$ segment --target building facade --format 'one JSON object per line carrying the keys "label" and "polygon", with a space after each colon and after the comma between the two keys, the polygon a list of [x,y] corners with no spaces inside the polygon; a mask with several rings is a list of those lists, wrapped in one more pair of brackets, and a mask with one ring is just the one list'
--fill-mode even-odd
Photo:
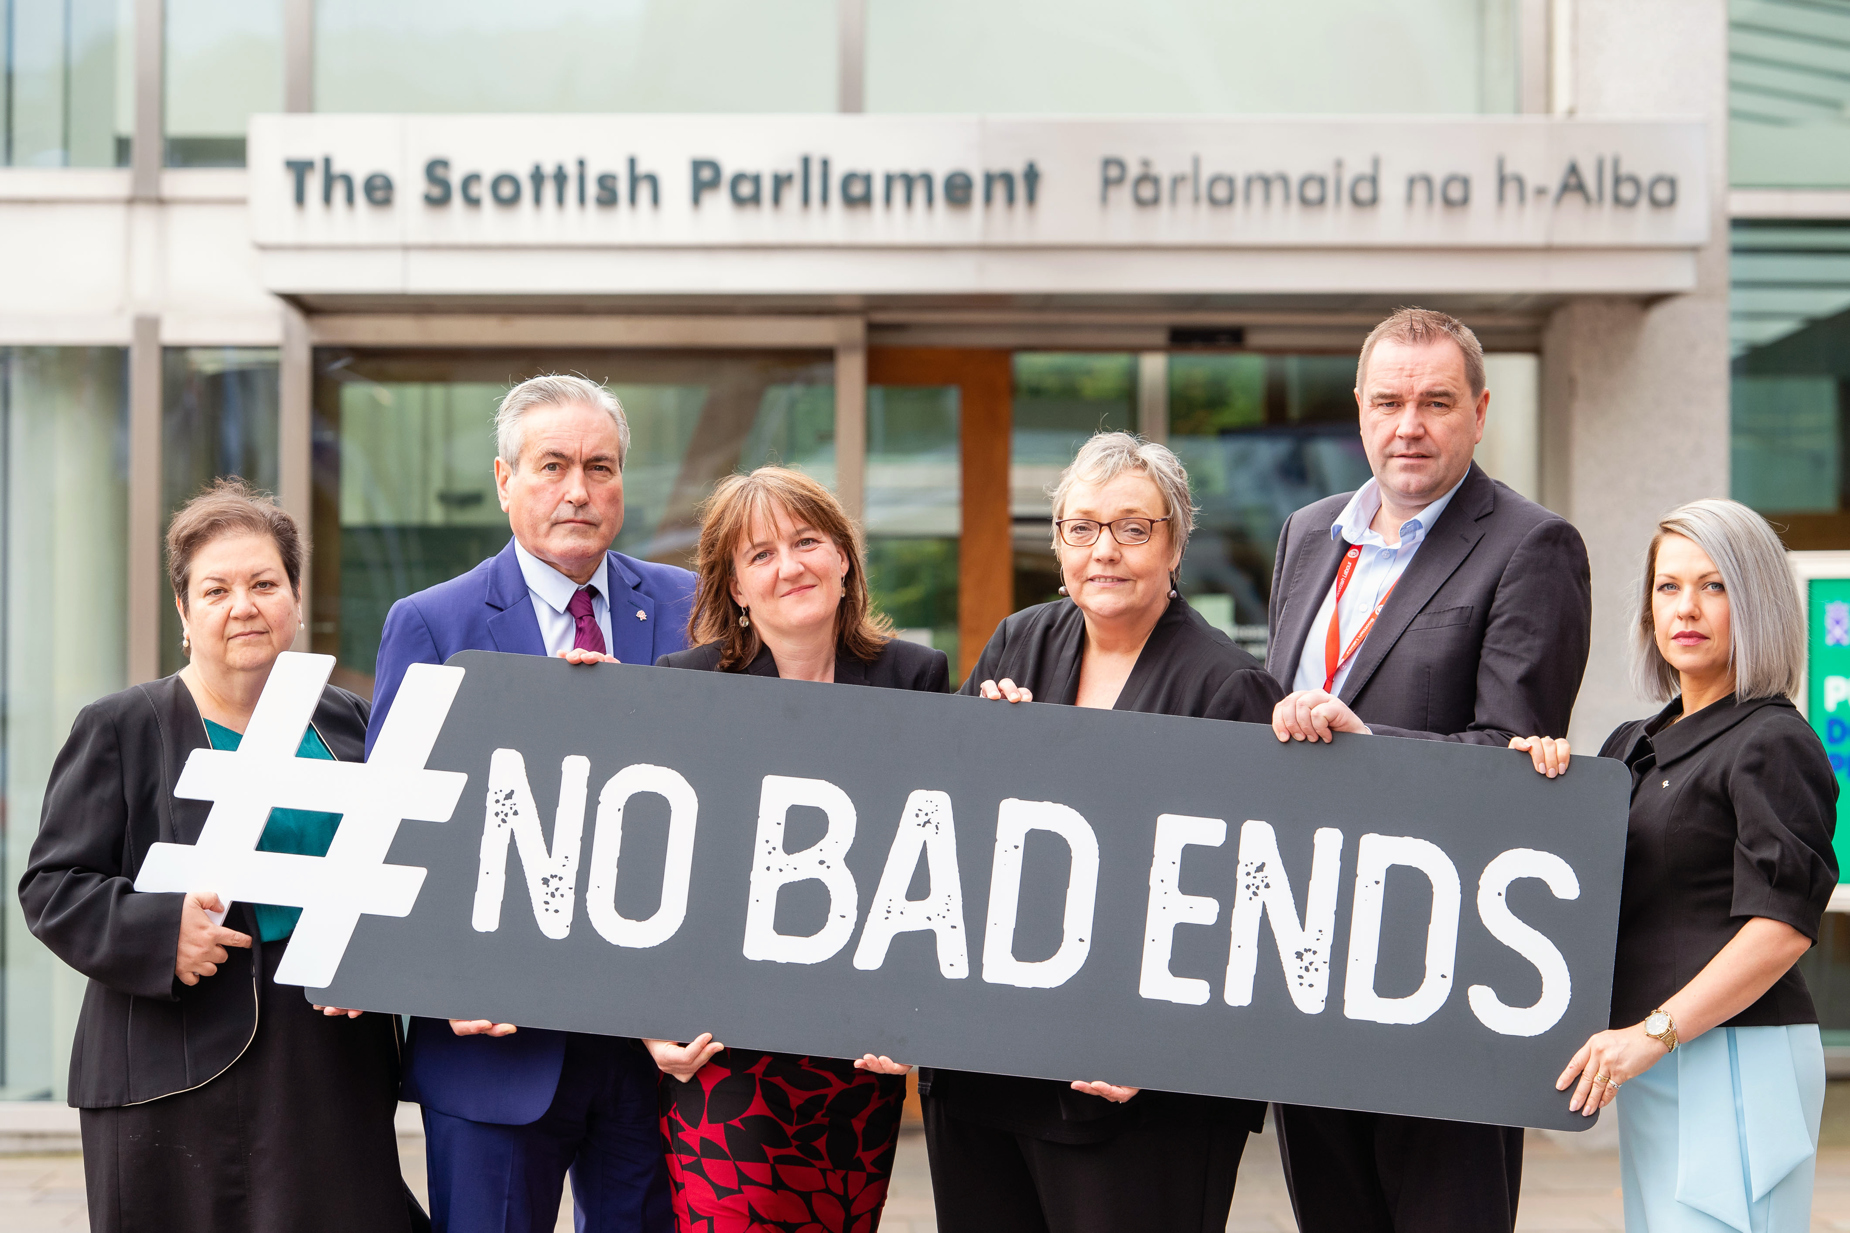
{"label": "building facade", "polygon": [[[875,595],[897,624],[967,667],[999,618],[1055,591],[1044,488],[1086,433],[1124,427],[1170,443],[1189,466],[1203,520],[1183,570],[1188,600],[1243,643],[1263,646],[1274,543],[1290,510],[1366,478],[1351,392],[1357,346],[1374,321],[1404,302],[1445,309],[1473,324],[1490,353],[1491,427],[1479,456],[1493,474],[1577,522],[1593,556],[1596,640],[1572,735],[1586,749],[1639,709],[1622,658],[1638,560],[1655,518],[1682,499],[1731,493],[1778,518],[1794,548],[1850,548],[1843,418],[1850,255],[1850,5],[1786,0],[1329,0],[1314,3],[793,0],[787,3],[547,0],[0,0],[0,380],[4,881],[22,871],[50,762],[81,705],[182,662],[159,542],[167,515],[212,476],[236,472],[272,490],[313,532],[307,648],[337,656],[337,682],[368,692],[379,630],[390,602],[490,555],[509,533],[491,490],[489,414],[507,384],[540,370],[574,370],[612,385],[634,426],[621,550],[668,561],[686,557],[698,501],[719,475],[773,459],[831,482],[866,523]],[[28,936],[10,890],[0,922],[0,1099],[59,1097],[82,983]],[[1834,934],[1810,961],[1827,986],[1834,968]]]}

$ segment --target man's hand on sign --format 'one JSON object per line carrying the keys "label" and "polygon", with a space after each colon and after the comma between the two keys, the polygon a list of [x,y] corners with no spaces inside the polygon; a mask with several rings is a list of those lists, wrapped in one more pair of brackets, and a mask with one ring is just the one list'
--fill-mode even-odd
{"label": "man's hand on sign", "polygon": [[558,652],[558,656],[570,663],[579,665],[603,663],[620,663],[621,661],[610,655],[587,649],[574,647]]}
{"label": "man's hand on sign", "polygon": [[913,1067],[907,1064],[901,1064],[884,1055],[877,1056],[870,1053],[853,1062],[854,1069],[888,1075],[904,1075],[910,1073]]}
{"label": "man's hand on sign", "polygon": [[312,1007],[327,1017],[345,1016],[351,1019],[359,1017],[365,1012],[360,1010],[327,1006],[317,1004]]}
{"label": "man's hand on sign", "polygon": [[1508,748],[1530,753],[1536,771],[1552,778],[1565,773],[1569,766],[1571,751],[1569,741],[1565,738],[1529,737],[1512,737]]}
{"label": "man's hand on sign", "polygon": [[1335,732],[1371,734],[1371,730],[1338,698],[1324,691],[1312,689],[1294,692],[1287,695],[1275,705],[1272,720],[1273,731],[1281,742],[1290,740],[1331,741]]}
{"label": "man's hand on sign", "polygon": [[684,1083],[689,1081],[725,1046],[713,1039],[711,1033],[703,1033],[691,1041],[681,1044],[668,1040],[644,1039],[643,1043],[661,1071]]}
{"label": "man's hand on sign", "polygon": [[175,974],[184,985],[195,986],[202,977],[213,975],[228,958],[227,947],[249,948],[253,942],[249,936],[215,923],[207,913],[223,913],[225,909],[215,892],[194,892],[184,896],[176,953]]}
{"label": "man's hand on sign", "polygon": [[1139,1093],[1140,1088],[1114,1085],[1100,1081],[1075,1081],[1070,1084],[1073,1090],[1103,1098],[1114,1103],[1125,1103]]}
{"label": "man's hand on sign", "polygon": [[513,1034],[518,1030],[515,1025],[507,1023],[495,1023],[489,1020],[450,1019],[449,1024],[454,1034],[458,1036],[487,1035],[493,1037],[503,1037]]}
{"label": "man's hand on sign", "polygon": [[980,692],[982,697],[989,700],[1005,700],[1011,703],[1033,702],[1033,696],[1030,690],[1016,685],[1011,679],[1004,678],[999,682],[988,679],[980,684]]}

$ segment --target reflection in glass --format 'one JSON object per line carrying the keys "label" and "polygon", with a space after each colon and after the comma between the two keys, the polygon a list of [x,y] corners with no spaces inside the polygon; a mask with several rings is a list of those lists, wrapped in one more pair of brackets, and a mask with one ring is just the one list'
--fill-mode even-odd
{"label": "reflection in glass", "polygon": [[165,0],[165,164],[172,167],[242,167],[245,163],[245,135],[251,113],[282,111],[282,0]]}
{"label": "reflection in glass", "polygon": [[1255,0],[1153,0],[1133,5],[1111,0],[944,0],[928,5],[903,0],[867,0],[867,111],[1076,114],[1509,113],[1517,110],[1516,0],[1328,0],[1315,4],[1260,3]]}
{"label": "reflection in glass", "polygon": [[1791,549],[1850,549],[1850,477],[1844,468],[1845,412],[1850,406],[1850,224],[1735,222],[1731,269],[1732,427],[1732,496],[1768,515]]}
{"label": "reflection in glass", "polygon": [[1295,510],[1321,498],[1358,487],[1371,476],[1359,437],[1354,396],[1355,361],[1349,356],[1218,354],[1171,356],[1169,364],[1170,444],[1188,469],[1198,512],[1198,526],[1182,565],[1182,593],[1207,618],[1257,654],[1263,655],[1273,562],[1283,522]]}
{"label": "reflection in glass", "polygon": [[[16,886],[34,839],[51,764],[80,708],[126,685],[126,654],[127,352],[121,347],[0,347],[0,425],[4,425],[4,684],[4,827],[0,827],[0,885]],[[0,901],[0,1100],[64,1099],[71,1036],[86,981],[46,951],[25,929],[17,897],[9,891]]]}
{"label": "reflection in glass", "polygon": [[1010,506],[1013,531],[1014,603],[1016,610],[1057,598],[1060,579],[1050,526],[1051,508],[1048,491],[1085,441],[1099,431],[1137,431],[1137,357],[1120,353],[1018,353],[1013,357],[1010,487]]}
{"label": "reflection in glass", "polygon": [[5,70],[0,94],[0,165],[42,167],[113,167],[129,165],[133,112],[132,0],[11,0],[0,7],[0,64]]}
{"label": "reflection in glass", "polygon": [[1731,0],[1729,7],[1729,150],[1731,183],[1739,187],[1850,187],[1850,50],[1850,5],[1802,0]]}
{"label": "reflection in glass", "polygon": [[836,110],[837,44],[835,0],[787,0],[773,5],[746,0],[707,0],[694,4],[665,0],[523,0],[315,0],[315,108],[335,112],[826,112]]}
{"label": "reflection in glass", "polygon": [[876,606],[892,619],[901,636],[944,650],[955,664],[958,653],[959,539],[962,523],[959,387],[875,386],[868,389],[865,529],[868,542],[869,583]]}
{"label": "reflection in glass", "polygon": [[[163,520],[216,478],[235,475],[266,491],[274,492],[278,483],[279,352],[272,348],[213,347],[209,348],[166,348],[163,354],[162,440],[161,448]],[[182,632],[163,558],[158,607],[162,624],[160,653],[162,674],[177,671],[186,661],[180,646]]]}
{"label": "reflection in glass", "polygon": [[385,613],[398,598],[460,574],[505,547],[510,529],[494,489],[492,412],[510,385],[543,372],[575,372],[607,385],[624,406],[633,436],[624,469],[625,521],[614,547],[631,556],[686,565],[697,538],[696,508],[717,479],[737,469],[775,462],[800,468],[827,484],[835,480],[833,364],[826,352],[663,353],[319,350],[316,354],[315,421],[315,543],[311,628],[315,650],[338,656],[337,681],[368,694]]}

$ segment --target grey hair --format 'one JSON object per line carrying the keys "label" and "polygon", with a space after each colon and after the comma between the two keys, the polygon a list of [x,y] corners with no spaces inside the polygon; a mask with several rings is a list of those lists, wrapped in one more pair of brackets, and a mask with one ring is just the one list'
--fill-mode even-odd
{"label": "grey hair", "polygon": [[1653,614],[1654,579],[1659,548],[1666,535],[1680,535],[1692,541],[1710,558],[1719,573],[1729,601],[1730,657],[1738,700],[1795,695],[1804,663],[1806,631],[1803,607],[1780,540],[1765,519],[1746,506],[1728,499],[1703,499],[1679,506],[1660,520],[1645,559],[1638,615],[1633,627],[1633,680],[1643,695],[1662,702],[1679,692],[1679,674],[1663,657],[1656,643]]}
{"label": "grey hair", "polygon": [[1061,518],[1071,490],[1078,483],[1106,484],[1128,470],[1143,473],[1158,488],[1178,554],[1184,552],[1196,522],[1197,508],[1192,501],[1186,469],[1177,455],[1166,446],[1124,431],[1099,432],[1086,441],[1049,490],[1054,521]]}
{"label": "grey hair", "polygon": [[493,420],[499,457],[512,469],[517,467],[524,440],[522,423],[527,412],[540,407],[582,404],[604,411],[614,422],[618,435],[618,466],[620,471],[629,453],[631,435],[626,416],[618,399],[601,385],[577,375],[548,374],[527,379],[510,389],[499,404]]}

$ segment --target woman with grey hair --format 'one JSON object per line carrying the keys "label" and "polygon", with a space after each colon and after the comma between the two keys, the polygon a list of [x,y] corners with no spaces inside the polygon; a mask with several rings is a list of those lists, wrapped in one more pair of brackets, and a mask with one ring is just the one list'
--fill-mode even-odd
{"label": "woman with grey hair", "polygon": [[[1015,613],[1000,624],[961,692],[985,698],[1267,723],[1283,691],[1262,665],[1178,598],[1174,581],[1195,519],[1186,472],[1170,449],[1121,432],[1096,434],[1084,445],[1052,491],[1053,535],[1066,598]],[[966,1233],[1029,1229],[1063,1233],[1132,1229],[1219,1230],[1226,1226],[1238,1164],[1248,1135],[1262,1126],[1262,1103],[1139,1090],[1097,1080],[1073,1082],[937,1071],[920,1075],[938,1226]]]}
{"label": "woman with grey hair", "polygon": [[[1633,782],[1610,1023],[1577,1051],[1556,1087],[1574,1090],[1569,1107],[1589,1116],[1627,1090],[1619,1138],[1628,1230],[1781,1233],[1809,1228],[1815,1154],[1826,1082],[1817,1013],[1796,962],[1814,942],[1839,874],[1832,847],[1838,787],[1824,747],[1788,698],[1799,686],[1804,654],[1804,615],[1780,542],[1762,517],[1732,500],[1702,500],[1679,507],[1661,521],[1648,550],[1633,634],[1635,671],[1643,693],[1669,702],[1656,716],[1618,727],[1600,752],[1629,766]],[[1568,769],[1568,742],[1530,736],[1512,740],[1550,778]]]}

